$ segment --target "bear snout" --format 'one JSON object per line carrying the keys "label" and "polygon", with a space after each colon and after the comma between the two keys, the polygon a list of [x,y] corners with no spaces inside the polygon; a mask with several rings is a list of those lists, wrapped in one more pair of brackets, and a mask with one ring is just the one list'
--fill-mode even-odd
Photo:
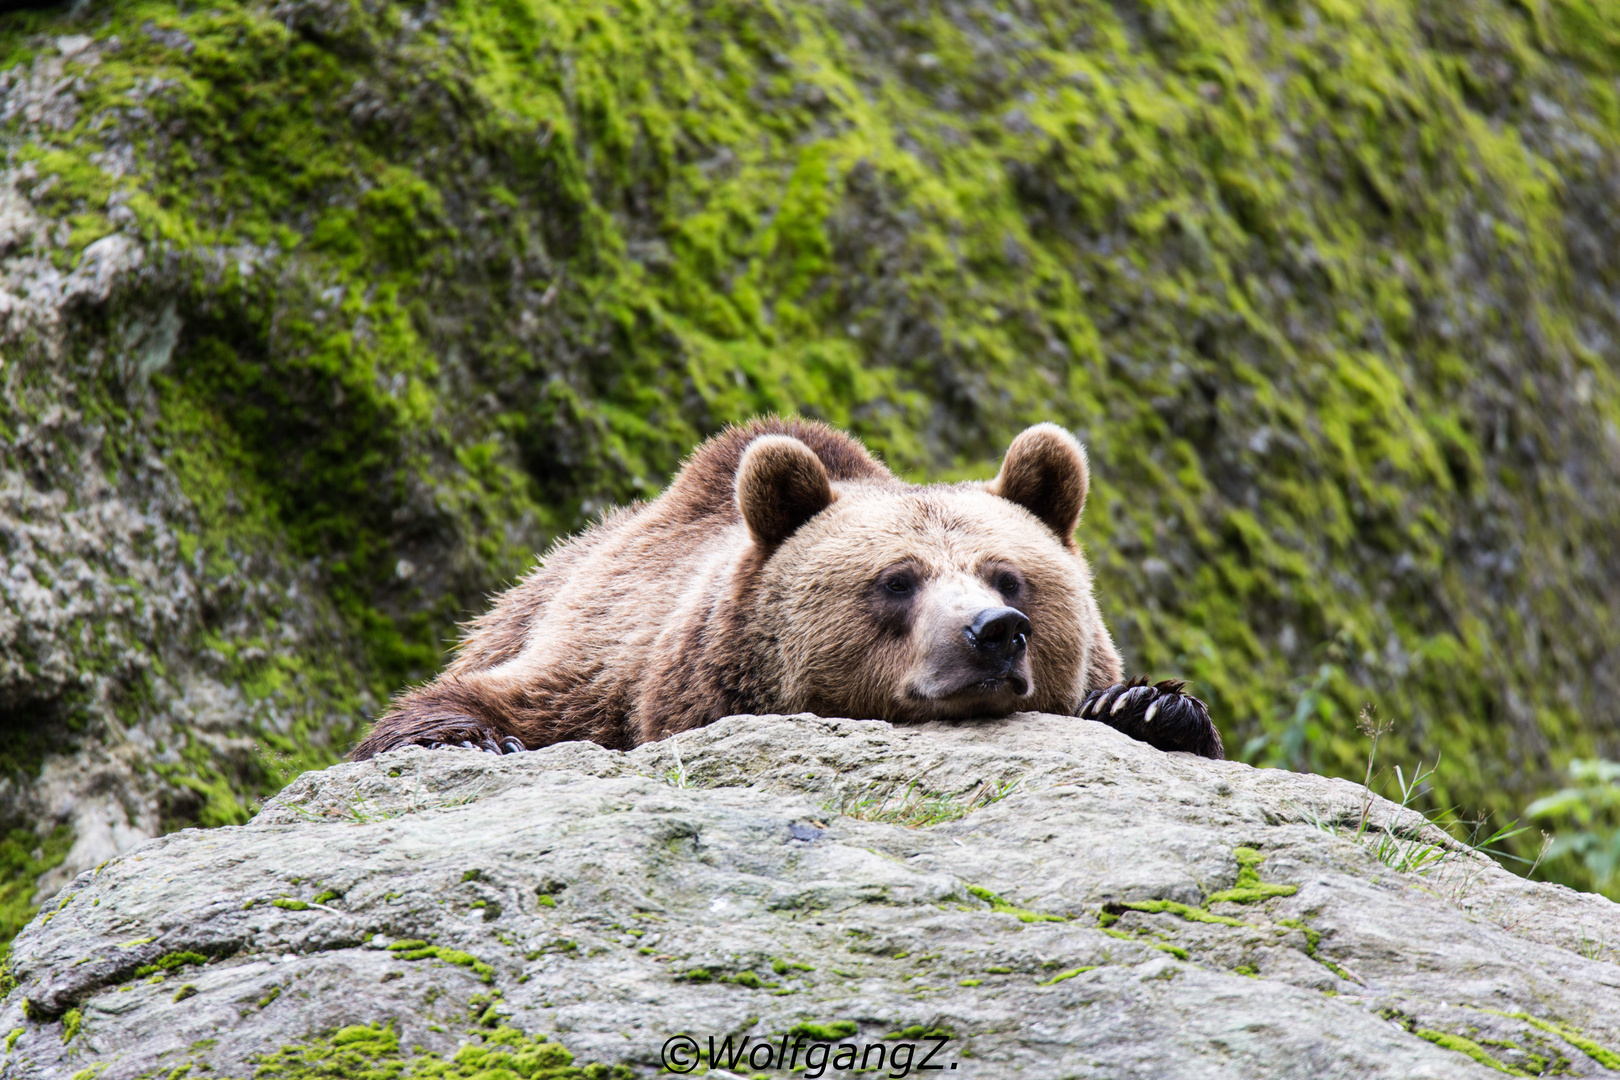
{"label": "bear snout", "polygon": [[992,607],[979,612],[965,630],[969,643],[985,659],[993,661],[1013,661],[1027,649],[1027,637],[1033,630],[1028,618],[1019,610],[1009,607]]}
{"label": "bear snout", "polygon": [[1003,605],[991,605],[949,615],[939,611],[931,626],[920,626],[925,642],[912,677],[906,680],[905,697],[934,716],[1002,714],[1016,708],[1019,701],[1031,695],[1033,684],[1029,647],[1033,623],[1021,610]]}

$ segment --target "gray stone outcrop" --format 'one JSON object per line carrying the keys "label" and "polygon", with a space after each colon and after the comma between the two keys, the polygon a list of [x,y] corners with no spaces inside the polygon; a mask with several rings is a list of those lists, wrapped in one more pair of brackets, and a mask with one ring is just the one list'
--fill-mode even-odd
{"label": "gray stone outcrop", "polygon": [[[164,835],[78,878],[17,938],[0,1034],[18,1031],[0,1065],[4,1078],[171,1076],[249,1077],[267,1056],[351,1025],[390,1024],[407,1059],[441,1061],[505,1028],[545,1037],[587,1061],[653,1076],[665,1042],[678,1034],[784,1045],[789,1034],[890,1047],[938,1031],[943,1077],[1467,1077],[1620,1073],[1620,908],[1603,898],[1518,878],[1350,782],[1161,753],[1088,721],[1026,713],[1003,721],[921,728],[813,717],[737,717],[626,754],[577,743],[505,758],[469,751],[406,750],[301,776],[246,826]],[[1394,844],[1431,860],[1416,872],[1377,852]]]}

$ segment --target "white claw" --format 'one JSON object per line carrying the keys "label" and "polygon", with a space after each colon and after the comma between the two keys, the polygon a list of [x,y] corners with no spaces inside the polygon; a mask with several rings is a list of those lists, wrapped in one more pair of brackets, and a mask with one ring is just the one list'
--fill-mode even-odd
{"label": "white claw", "polygon": [[1156,699],[1148,708],[1144,713],[1143,720],[1143,724],[1151,723],[1159,708],[1160,701]]}
{"label": "white claw", "polygon": [[1134,688],[1123,692],[1116,698],[1110,710],[1110,715],[1117,715],[1130,701],[1134,700],[1140,688]]}

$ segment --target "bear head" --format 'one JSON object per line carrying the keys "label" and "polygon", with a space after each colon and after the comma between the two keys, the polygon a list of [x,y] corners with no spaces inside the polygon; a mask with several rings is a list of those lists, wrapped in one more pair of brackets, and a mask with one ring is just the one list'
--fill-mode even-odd
{"label": "bear head", "polygon": [[1120,663],[1093,599],[1091,570],[1072,537],[1088,491],[1088,467],[1083,447],[1064,429],[1045,423],[1024,431],[1010,445],[998,475],[992,481],[916,486],[887,475],[834,480],[815,451],[789,434],[765,434],[748,443],[735,472],[736,505],[758,558],[746,631],[777,681],[770,695],[783,709],[904,722],[1003,715],[1023,709],[1072,714],[1088,688],[1117,679]]}

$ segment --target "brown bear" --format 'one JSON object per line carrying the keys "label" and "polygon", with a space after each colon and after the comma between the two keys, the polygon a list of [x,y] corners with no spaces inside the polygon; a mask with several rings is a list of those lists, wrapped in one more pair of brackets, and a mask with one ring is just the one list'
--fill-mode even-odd
{"label": "brown bear", "polygon": [[807,712],[905,723],[1036,711],[1092,717],[1163,749],[1222,757],[1220,738],[1203,705],[1174,682],[1120,684],[1123,664],[1094,600],[1090,567],[1072,538],[1090,482],[1084,449],[1067,431],[1048,423],[1029,428],[1013,440],[993,481],[917,486],[899,480],[852,437],[814,421],[772,418],[728,429],[697,449],[658,499],[620,510],[550,551],[541,564],[470,625],[454,660],[436,680],[400,694],[352,755],[359,760],[402,745],[463,746],[507,753],[580,738],[623,750],[735,714]]}

